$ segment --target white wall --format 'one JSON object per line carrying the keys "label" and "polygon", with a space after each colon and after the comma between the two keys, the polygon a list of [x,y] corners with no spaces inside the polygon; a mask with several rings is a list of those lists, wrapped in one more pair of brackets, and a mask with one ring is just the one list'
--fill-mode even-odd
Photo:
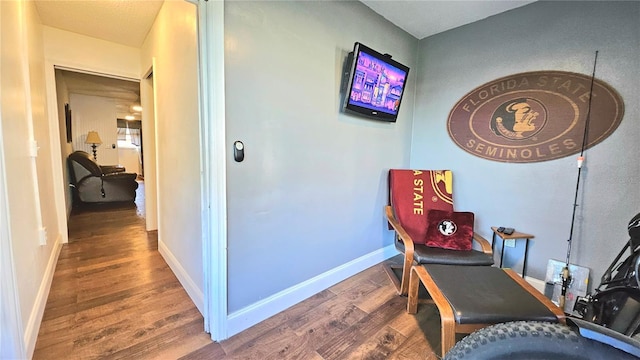
{"label": "white wall", "polygon": [[[387,200],[387,169],[408,166],[416,74],[410,72],[406,93],[397,123],[385,123],[344,114],[340,111],[342,96],[340,89],[344,60],[357,40],[411,67],[415,65],[417,40],[384,19],[359,2],[277,2],[243,1],[225,3],[225,54],[227,147],[229,308],[232,323],[242,318],[253,320],[279,310],[277,306],[269,308],[270,304],[295,294],[300,288],[306,288],[309,295],[353,274],[351,264],[392,244],[392,235],[384,221],[383,208]],[[232,143],[239,139],[245,143],[245,161],[233,161]]]}
{"label": "white wall", "polygon": [[135,147],[118,147],[118,164],[125,167],[126,171],[132,173],[141,174],[140,161],[140,153],[139,148]]}
{"label": "white wall", "polygon": [[[17,291],[14,295],[20,311],[18,328],[23,330],[23,334],[11,334],[20,342],[18,351],[28,357],[32,354],[47,295],[60,246],[60,231],[53,206],[55,202],[50,174],[52,167],[52,150],[49,138],[45,84],[43,46],[39,17],[32,2],[3,1],[1,15],[1,61],[0,65],[2,126],[3,142],[1,152],[5,168],[6,190],[9,226],[9,240],[9,246],[12,250],[12,254]],[[39,147],[38,156],[34,161],[29,152],[31,140],[36,140]],[[46,245],[40,245],[39,232],[44,227],[49,235]],[[2,301],[6,300],[8,295],[3,292]]]}
{"label": "white wall", "polygon": [[[640,106],[637,100],[640,95],[640,2],[566,2],[538,2],[471,24],[423,39],[420,43],[418,69],[419,74],[410,166],[418,168],[451,168],[454,173],[454,193],[456,210],[476,213],[476,231],[490,238],[492,226],[510,226],[536,236],[529,248],[528,275],[544,280],[547,263],[550,258],[565,261],[577,178],[576,155],[545,162],[525,164],[498,163],[472,156],[456,146],[447,133],[446,122],[451,109],[466,93],[491,80],[516,73],[541,70],[555,70],[575,72],[591,76],[595,51],[600,50],[595,77],[608,83],[619,92],[625,102],[625,114],[619,127],[611,136],[585,152],[587,159],[583,170],[572,252],[572,262],[592,269],[592,279],[598,280],[628,238],[626,227],[628,222],[640,209],[640,163],[637,159],[640,149]],[[508,265],[520,270],[522,247],[511,253],[516,255]]]}
{"label": "white wall", "polygon": [[[84,144],[89,131],[97,131],[103,143],[96,147],[97,162],[102,165],[114,165],[119,163],[119,156],[117,146],[117,128],[116,103],[114,99],[97,96],[78,94],[71,93],[70,96],[70,108],[72,111],[73,146],[74,150],[83,150],[93,155],[93,150],[90,144]],[[116,145],[115,149],[111,145]]]}
{"label": "white wall", "polygon": [[[203,310],[203,268],[202,261],[200,157],[197,61],[196,5],[181,1],[166,1],[161,9],[151,30],[142,47],[142,68],[146,71],[156,61],[153,70],[153,82],[155,90],[156,140],[158,211],[158,234],[159,250],[199,309]],[[141,93],[143,103],[147,103],[152,94],[146,91]],[[145,161],[150,154],[145,150]]]}
{"label": "white wall", "polygon": [[[69,100],[58,98],[61,96],[65,98],[69,96],[63,84],[56,85],[54,66],[100,73],[135,79],[140,79],[140,49],[126,46],[46,26],[41,26],[45,59],[46,83],[47,93],[51,98],[56,97],[57,103],[58,119],[53,119],[49,121],[57,121],[59,126],[60,150],[59,164],[62,168],[64,198],[66,203],[67,217],[71,209],[71,193],[66,185],[70,183],[66,162],[67,157],[73,150],[72,145],[66,143],[64,112],[63,104]],[[82,135],[74,127],[73,136]],[[105,148],[106,144],[102,144],[99,151]],[[75,115],[72,108],[72,120]],[[117,162],[117,157],[113,161]]]}
{"label": "white wall", "polygon": [[110,74],[135,79],[140,79],[140,49],[123,45],[66,31],[46,26],[42,26],[44,49],[46,59],[57,65],[78,69],[82,69],[105,74]]}

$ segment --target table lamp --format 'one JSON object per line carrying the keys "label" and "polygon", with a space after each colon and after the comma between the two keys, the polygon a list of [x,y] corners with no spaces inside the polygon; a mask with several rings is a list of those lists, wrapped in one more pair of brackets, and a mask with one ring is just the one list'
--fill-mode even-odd
{"label": "table lamp", "polygon": [[85,141],[86,144],[91,144],[91,145],[93,152],[93,157],[96,162],[97,160],[97,156],[96,147],[101,144],[102,144],[102,141],[96,131],[89,131]]}

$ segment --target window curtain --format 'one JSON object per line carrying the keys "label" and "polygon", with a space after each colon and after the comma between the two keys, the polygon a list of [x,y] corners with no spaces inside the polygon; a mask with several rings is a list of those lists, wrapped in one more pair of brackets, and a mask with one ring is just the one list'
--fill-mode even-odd
{"label": "window curtain", "polygon": [[118,119],[117,122],[117,140],[120,141],[126,141],[126,136],[127,122],[126,120]]}
{"label": "window curtain", "polygon": [[127,132],[130,136],[131,144],[137,146],[141,146],[141,120],[129,121],[121,119],[117,119],[117,140],[127,141]]}
{"label": "window curtain", "polygon": [[139,120],[135,121],[130,121],[127,123],[129,130],[129,131],[131,138],[131,142],[133,145],[140,146],[141,144],[141,122],[142,121]]}
{"label": "window curtain", "polygon": [[130,130],[131,142],[133,145],[140,146],[140,129],[128,129]]}

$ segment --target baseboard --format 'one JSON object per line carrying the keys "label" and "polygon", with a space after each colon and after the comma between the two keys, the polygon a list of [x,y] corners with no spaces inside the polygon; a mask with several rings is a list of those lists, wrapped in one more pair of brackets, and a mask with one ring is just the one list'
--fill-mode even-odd
{"label": "baseboard", "polygon": [[398,254],[394,244],[365,255],[282,291],[268,297],[244,308],[229,314],[227,321],[227,335],[230,337],[278,313],[308,298],[313,295],[334,285],[366,269]]}
{"label": "baseboard", "polygon": [[26,353],[30,359],[33,355],[39,331],[52,282],[58,258],[62,248],[61,236],[59,233],[53,245],[53,249],[48,262],[30,315],[24,331],[24,342],[26,349]]}
{"label": "baseboard", "polygon": [[204,303],[204,295],[177,259],[163,242],[158,241],[158,250],[185,290],[200,312],[203,315]]}

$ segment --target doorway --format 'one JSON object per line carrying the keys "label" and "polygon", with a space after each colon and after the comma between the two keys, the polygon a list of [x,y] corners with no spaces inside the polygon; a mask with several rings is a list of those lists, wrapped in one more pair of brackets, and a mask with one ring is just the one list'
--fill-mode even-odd
{"label": "doorway", "polygon": [[[171,6],[164,15],[160,11],[158,18],[163,17],[164,25],[178,19],[189,20],[181,22],[190,26],[197,24],[197,30],[184,33],[191,39],[181,38],[177,31],[158,33],[150,32],[148,36],[159,36],[153,43],[157,48],[145,48],[142,55],[142,69],[152,68],[153,79],[141,79],[142,106],[155,110],[156,130],[149,131],[143,127],[144,165],[146,188],[150,188],[150,167],[156,166],[156,178],[161,180],[156,189],[158,214],[173,210],[177,216],[158,216],[157,223],[146,230],[158,228],[159,249],[189,293],[205,316],[205,327],[217,341],[226,338],[227,305],[226,226],[224,83],[224,4],[220,2],[190,1],[182,2],[165,2],[163,6]],[[85,43],[82,51],[61,53],[45,59],[48,93],[55,100],[53,65],[71,68],[81,67],[90,72],[111,73],[124,78],[140,77],[138,73],[129,68],[119,68],[102,60],[114,58],[109,56],[94,56],[95,52],[107,55],[104,49],[94,49],[90,43]],[[65,190],[55,195],[58,212],[64,214],[66,187],[64,166],[54,170],[54,182],[57,188]],[[200,90],[185,92],[182,85],[173,83],[177,74],[185,75],[185,69],[199,81]],[[188,64],[182,61],[172,62],[166,58],[192,49],[197,52],[195,64]],[[195,103],[196,113],[188,113],[177,103],[188,100]],[[173,16],[177,7],[184,7],[190,4],[189,17]],[[185,131],[184,120],[194,120],[198,123],[196,132]],[[150,106],[145,104],[145,89],[159,89],[152,92],[154,103]],[[60,215],[59,221],[64,243],[66,241],[66,218]],[[151,217],[151,196],[146,196],[147,220]],[[196,198],[181,196],[188,190],[200,191]],[[65,144],[52,139],[52,144],[60,144],[63,149],[61,160],[66,159]],[[155,161],[148,161],[154,148],[159,149]],[[146,139],[152,134],[158,145],[154,146]],[[177,169],[176,165],[190,165],[189,171]],[[49,104],[50,114],[56,113],[56,104]],[[173,141],[181,141],[188,146],[172,146]],[[179,224],[189,232],[180,232]],[[170,109],[158,104],[172,104]],[[190,224],[196,218],[200,224]],[[70,47],[76,42],[66,41]],[[50,125],[57,131],[57,118],[55,125]],[[170,239],[180,239],[172,244]],[[187,174],[195,170],[194,176]],[[119,60],[128,58],[121,55]],[[52,132],[52,138],[58,135]]]}
{"label": "doorway", "polygon": [[[140,81],[118,77],[114,75],[90,73],[81,70],[56,67],[55,78],[59,107],[64,106],[64,117],[60,119],[59,127],[65,129],[66,143],[62,143],[63,165],[66,183],[73,184],[73,169],[66,164],[66,158],[71,152],[79,150],[92,154],[96,162],[102,166],[118,166],[127,173],[134,173],[141,184],[144,180],[143,174],[144,164],[143,160],[144,149],[141,123],[143,118],[148,122],[153,123],[153,117],[143,116],[143,109],[141,105],[141,96]],[[69,216],[74,206],[81,205],[74,193],[79,189],[66,188],[66,209]],[[156,194],[144,194],[137,202],[150,198],[154,200]],[[157,209],[150,207],[149,212],[154,213]],[[149,182],[153,183],[154,179],[150,177]],[[142,202],[141,210],[146,208]]]}

